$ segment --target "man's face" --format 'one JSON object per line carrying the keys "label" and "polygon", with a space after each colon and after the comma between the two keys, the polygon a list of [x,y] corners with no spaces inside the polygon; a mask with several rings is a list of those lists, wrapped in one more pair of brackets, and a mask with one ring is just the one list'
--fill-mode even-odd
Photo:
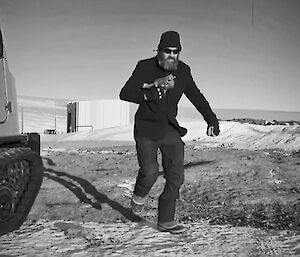
{"label": "man's face", "polygon": [[164,69],[168,71],[173,71],[177,70],[179,58],[179,52],[177,48],[175,47],[168,47],[159,52],[157,56],[159,65]]}

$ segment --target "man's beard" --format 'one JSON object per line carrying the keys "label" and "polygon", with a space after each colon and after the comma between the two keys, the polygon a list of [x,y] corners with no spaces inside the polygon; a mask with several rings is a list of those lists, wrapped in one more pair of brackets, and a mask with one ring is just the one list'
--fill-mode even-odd
{"label": "man's beard", "polygon": [[177,70],[178,66],[179,58],[179,54],[177,57],[173,58],[172,57],[164,58],[163,53],[159,52],[157,56],[158,62],[161,68],[162,67],[164,70],[169,71],[173,71]]}

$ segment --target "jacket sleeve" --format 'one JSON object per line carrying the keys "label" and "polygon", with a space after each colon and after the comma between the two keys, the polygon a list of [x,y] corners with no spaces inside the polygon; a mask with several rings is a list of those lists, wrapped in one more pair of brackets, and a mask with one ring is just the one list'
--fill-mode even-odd
{"label": "jacket sleeve", "polygon": [[192,77],[191,72],[189,67],[188,70],[188,75],[186,87],[184,93],[190,101],[201,114],[208,125],[213,125],[218,124],[218,120],[215,114],[212,110],[208,102],[204,96],[200,91],[196,85]]}
{"label": "jacket sleeve", "polygon": [[120,99],[126,101],[135,103],[139,104],[143,102],[144,100],[142,89],[143,84],[142,79],[142,73],[141,64],[142,63],[138,62],[131,76],[125,84],[123,88],[121,90],[119,95]]}

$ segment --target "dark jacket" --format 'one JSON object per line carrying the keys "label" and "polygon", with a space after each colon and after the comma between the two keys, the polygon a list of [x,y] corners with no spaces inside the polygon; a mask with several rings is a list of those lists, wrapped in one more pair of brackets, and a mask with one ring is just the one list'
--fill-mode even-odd
{"label": "dark jacket", "polygon": [[[207,101],[194,82],[190,71],[190,67],[180,60],[176,71],[170,72],[163,70],[158,64],[156,57],[151,58],[139,61],[129,79],[121,90],[119,99],[139,104],[138,110],[135,115],[135,120],[134,135],[146,137],[155,140],[161,139],[167,131],[169,125],[173,126],[183,137],[187,132],[187,130],[179,125],[176,119],[178,108],[177,106],[183,92],[191,102],[202,115],[209,126],[210,125],[219,124],[216,116],[211,109]],[[155,79],[169,75],[171,73],[176,76],[174,88],[167,91],[167,96],[162,99],[151,101],[144,100],[143,89],[142,90],[143,83],[153,83]]]}

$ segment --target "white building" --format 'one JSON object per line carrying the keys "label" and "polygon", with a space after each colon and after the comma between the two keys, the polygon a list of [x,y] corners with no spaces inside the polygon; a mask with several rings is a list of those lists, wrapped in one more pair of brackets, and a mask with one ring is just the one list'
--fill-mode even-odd
{"label": "white building", "polygon": [[71,132],[87,130],[99,129],[115,127],[127,125],[129,124],[129,118],[130,112],[129,103],[118,99],[110,99],[106,100],[80,101],[72,102],[68,103],[67,110],[68,115],[67,120],[67,132]]}

